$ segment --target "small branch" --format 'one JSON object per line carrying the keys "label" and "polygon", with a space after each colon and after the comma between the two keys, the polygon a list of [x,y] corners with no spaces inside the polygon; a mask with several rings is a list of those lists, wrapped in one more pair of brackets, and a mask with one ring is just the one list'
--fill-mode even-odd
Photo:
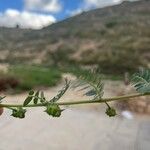
{"label": "small branch", "polygon": [[[74,105],[87,104],[102,103],[110,102],[113,101],[128,100],[132,98],[134,98],[142,96],[150,95],[150,93],[146,94],[136,94],[121,96],[119,96],[111,98],[107,98],[96,100],[92,100],[94,101],[90,100],[75,101],[71,100],[73,101],[70,100],[69,102],[60,102],[54,103],[60,106],[65,105],[65,106],[70,105]],[[13,107],[40,107],[45,106],[48,104],[44,104],[40,103],[41,104],[30,104],[26,106],[24,106],[21,104],[15,104],[17,105],[13,104],[0,104],[0,107],[6,107],[4,108]]]}

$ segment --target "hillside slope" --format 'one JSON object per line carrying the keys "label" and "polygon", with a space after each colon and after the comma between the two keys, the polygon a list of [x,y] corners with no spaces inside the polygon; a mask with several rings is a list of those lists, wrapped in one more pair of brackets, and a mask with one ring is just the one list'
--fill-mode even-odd
{"label": "hillside slope", "polygon": [[37,30],[10,29],[4,28],[0,28],[0,50],[1,54],[0,59],[1,62],[23,62],[51,64],[58,63],[58,62],[65,63],[74,63],[74,62],[87,65],[96,64],[100,66],[102,70],[106,68],[105,70],[110,72],[115,71],[123,72],[128,70],[129,71],[137,68],[141,66],[149,67],[150,63],[150,0],[140,0],[142,1],[128,2],[124,2],[119,5],[93,10],[88,12],[84,12],[81,14],[67,19],[37,31]]}

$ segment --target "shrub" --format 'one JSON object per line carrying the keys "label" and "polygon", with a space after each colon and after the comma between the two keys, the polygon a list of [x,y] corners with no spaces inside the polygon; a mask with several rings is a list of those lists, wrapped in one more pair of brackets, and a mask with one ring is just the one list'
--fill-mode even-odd
{"label": "shrub", "polygon": [[[59,80],[60,82],[61,76],[61,75],[60,71],[54,68],[49,68],[34,66],[13,66],[8,70],[7,74],[5,74],[6,77],[9,76],[14,79],[17,79],[18,84],[15,87],[15,89],[22,90],[29,90],[35,87],[40,86],[52,86],[56,85]],[[11,80],[7,80],[8,82]]]}

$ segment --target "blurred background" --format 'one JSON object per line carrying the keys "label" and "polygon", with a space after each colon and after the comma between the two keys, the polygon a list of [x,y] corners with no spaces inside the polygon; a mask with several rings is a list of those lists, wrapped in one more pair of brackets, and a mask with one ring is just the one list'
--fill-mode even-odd
{"label": "blurred background", "polygon": [[[130,78],[133,73],[141,68],[150,68],[150,0],[60,0],[0,0],[0,96],[7,95],[2,103],[22,103],[26,96],[28,91],[32,89],[44,91],[47,98],[54,97],[64,84],[64,77],[74,81],[81,68],[85,74],[87,69],[97,68],[101,71],[105,92],[104,97],[117,96],[136,92],[130,84]],[[113,149],[120,150],[150,150],[150,102],[149,97],[142,97],[126,102],[114,102],[110,105],[117,108],[118,115],[114,118],[109,118],[105,113],[106,105],[92,105],[68,107],[60,118],[51,118],[44,113],[42,108],[29,109],[25,119],[21,120],[10,117],[11,112],[6,109],[0,120],[0,150],[30,150],[34,149],[39,150],[80,150],[84,149],[89,150],[109,150]],[[70,89],[60,101],[88,99],[81,91],[73,91]]]}

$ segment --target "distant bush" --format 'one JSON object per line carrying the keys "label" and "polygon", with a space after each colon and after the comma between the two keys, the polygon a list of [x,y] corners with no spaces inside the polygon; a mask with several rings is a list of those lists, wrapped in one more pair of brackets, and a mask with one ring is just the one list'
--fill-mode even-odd
{"label": "distant bush", "polygon": [[71,54],[73,53],[74,49],[66,46],[66,47],[62,45],[63,46],[60,46],[57,50],[48,52],[46,60],[44,63],[46,63],[46,64],[51,61],[51,64],[57,66],[61,67],[62,66],[65,64],[69,64],[74,62],[73,61],[70,57]]}
{"label": "distant bush", "polygon": [[106,23],[105,22],[105,26],[108,28],[112,28],[118,24],[118,22],[114,20]]}
{"label": "distant bush", "polygon": [[11,77],[8,76],[4,77],[6,76],[1,76],[0,79],[0,91],[4,91],[8,89],[16,88],[19,84],[18,78],[17,80],[16,78],[9,76]]}

